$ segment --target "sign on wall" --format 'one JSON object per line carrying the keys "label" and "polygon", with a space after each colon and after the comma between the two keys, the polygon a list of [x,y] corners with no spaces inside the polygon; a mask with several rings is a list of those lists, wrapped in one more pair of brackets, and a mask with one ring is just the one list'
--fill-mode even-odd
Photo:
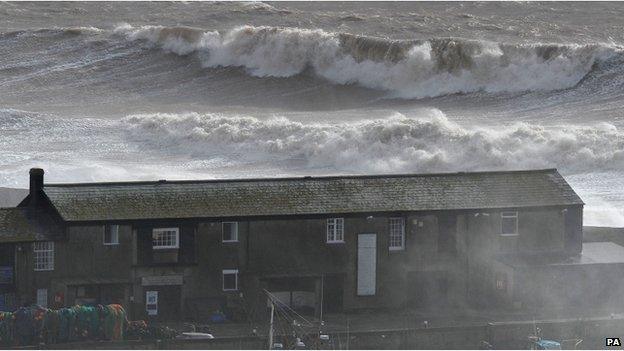
{"label": "sign on wall", "polygon": [[158,291],[146,291],[146,310],[148,315],[150,316],[154,316],[158,314]]}
{"label": "sign on wall", "polygon": [[183,275],[164,275],[162,276],[152,276],[142,277],[142,286],[153,286],[174,285],[183,285]]}

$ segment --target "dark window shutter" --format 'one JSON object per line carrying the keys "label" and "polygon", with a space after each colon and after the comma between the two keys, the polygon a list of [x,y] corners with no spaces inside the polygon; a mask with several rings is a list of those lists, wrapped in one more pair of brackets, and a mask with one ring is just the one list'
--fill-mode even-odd
{"label": "dark window shutter", "polygon": [[182,226],[180,229],[180,238],[179,236],[180,244],[180,258],[179,262],[188,264],[195,263],[195,226]]}

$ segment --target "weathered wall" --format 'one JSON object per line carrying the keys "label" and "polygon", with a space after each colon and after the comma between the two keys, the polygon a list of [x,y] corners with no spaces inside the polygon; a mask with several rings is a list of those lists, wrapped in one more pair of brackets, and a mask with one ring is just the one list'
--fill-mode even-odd
{"label": "weathered wall", "polygon": [[[482,211],[477,215],[473,212],[461,215],[462,220],[458,222],[459,236],[464,238],[466,253],[467,258],[465,266],[469,277],[467,289],[469,300],[481,307],[506,306],[512,306],[519,301],[524,304],[532,299],[528,294],[520,292],[522,277],[517,275],[512,268],[498,261],[496,257],[519,255],[567,255],[571,254],[570,248],[580,245],[580,238],[577,233],[582,230],[582,221],[575,220],[580,208],[551,207],[553,208],[525,209],[518,211],[518,236],[501,236],[501,211]],[[496,280],[502,278],[505,282],[503,289],[497,289]],[[566,218],[569,222],[566,227]]]}
{"label": "weathered wall", "polygon": [[[220,221],[177,221],[125,224],[120,226],[120,245],[103,246],[103,225],[69,227],[67,239],[56,243],[55,270],[51,272],[33,272],[32,246],[24,244],[17,258],[20,263],[18,270],[20,294],[33,302],[37,287],[49,289],[49,302],[56,291],[64,291],[67,301],[73,298],[62,283],[70,279],[76,280],[93,278],[131,281],[126,294],[135,300],[129,310],[135,312],[134,319],[145,315],[143,277],[168,276],[182,276],[181,309],[187,316],[204,317],[219,305],[237,303],[262,313],[265,302],[263,279],[277,276],[310,277],[317,280],[322,275],[337,274],[338,279],[343,279],[342,299],[345,310],[376,307],[395,308],[408,307],[413,295],[413,279],[433,279],[446,282],[439,287],[447,294],[449,303],[454,306],[461,303],[467,292],[469,296],[482,296],[488,303],[492,294],[502,302],[513,301],[514,272],[489,260],[496,255],[564,251],[566,237],[576,240],[576,233],[566,233],[579,228],[565,224],[566,212],[559,207],[520,210],[518,220],[519,236],[500,236],[501,220],[500,211],[484,211],[475,217],[475,212],[446,212],[456,218],[455,251],[440,252],[439,238],[442,221],[448,221],[438,213],[399,213],[381,216],[345,216],[344,243],[326,244],[326,218],[307,218],[239,221],[238,242],[222,243],[222,226]],[[357,236],[364,233],[377,233],[377,290],[375,296],[357,296]],[[151,249],[151,228],[175,226],[181,228],[180,249],[181,261],[177,264],[153,264],[144,252]],[[405,250],[390,251],[388,247],[389,217],[404,216],[406,225]],[[222,292],[222,269],[239,269],[239,292]],[[508,285],[506,291],[496,294],[494,276],[502,272],[508,274]]]}
{"label": "weathered wall", "polygon": [[135,231],[139,239],[136,245],[138,251],[151,249],[149,238],[145,241],[148,245],[141,245],[140,240],[140,235],[149,236],[153,227],[178,227],[188,232],[193,232],[193,238],[188,240],[193,242],[192,247],[183,247],[182,238],[180,244],[180,263],[160,264],[142,260],[139,252],[134,269],[134,310],[138,316],[145,317],[144,307],[145,301],[145,288],[142,283],[142,277],[179,276],[183,277],[183,283],[180,287],[182,299],[180,309],[185,316],[204,320],[213,312],[228,301],[228,298],[239,298],[239,291],[223,291],[222,270],[227,269],[239,269],[239,290],[244,290],[243,278],[245,274],[247,237],[248,225],[243,222],[239,223],[238,242],[222,242],[222,222],[168,221],[170,222],[151,225],[144,223],[135,226]]}
{"label": "weathered wall", "polygon": [[501,253],[512,254],[543,252],[563,252],[565,248],[564,213],[562,208],[557,207],[553,208],[525,209],[518,211],[518,236],[501,236],[501,211],[483,211],[476,217],[474,213],[466,214],[466,224],[463,230],[468,237],[470,251],[474,251],[473,255],[481,257],[485,254],[489,255]]}
{"label": "weathered wall", "polygon": [[61,242],[57,250],[58,257],[56,263],[59,276],[71,278],[111,278],[129,279],[129,273],[128,268],[132,263],[132,231],[130,226],[126,225],[119,226],[119,245],[104,245],[103,241],[104,231],[104,226],[96,225],[94,226],[69,226],[68,231],[68,238],[67,242]]}
{"label": "weathered wall", "polygon": [[[406,250],[392,251],[388,249],[389,216],[357,217],[346,217],[344,224],[344,243],[326,243],[326,218],[308,219],[258,221],[249,222],[249,235],[248,239],[249,255],[247,274],[262,276],[280,275],[303,276],[320,276],[324,274],[344,274],[343,299],[345,309],[380,307],[396,308],[403,307],[406,302],[406,285],[407,273],[414,270],[452,270],[455,258],[451,255],[440,255],[437,251],[437,223],[435,215],[406,216]],[[357,296],[357,235],[366,233],[377,233],[377,290],[375,296]],[[419,227],[418,220],[424,222]]]}
{"label": "weathered wall", "polygon": [[34,271],[34,256],[32,243],[22,243],[17,253],[18,267],[18,275],[17,279],[19,295],[23,303],[34,303],[36,299],[36,290],[40,288],[48,288],[48,305],[56,307],[53,300],[55,294],[60,293],[64,296],[63,305],[72,304],[74,298],[70,289],[66,289],[68,284],[80,284],[81,280],[84,284],[95,283],[99,281],[130,281],[130,271],[132,252],[132,233],[129,226],[120,226],[119,233],[119,245],[103,245],[103,226],[98,225],[90,226],[71,226],[67,228],[67,234],[64,240],[55,241],[54,264],[54,271]]}
{"label": "weathered wall", "polygon": [[624,301],[621,296],[621,292],[624,291],[624,264],[587,264],[585,265],[565,265],[534,267],[527,267],[519,270],[516,274],[517,286],[515,298],[523,302],[526,308],[565,308],[571,306],[580,309],[584,308],[620,310],[624,305]]}

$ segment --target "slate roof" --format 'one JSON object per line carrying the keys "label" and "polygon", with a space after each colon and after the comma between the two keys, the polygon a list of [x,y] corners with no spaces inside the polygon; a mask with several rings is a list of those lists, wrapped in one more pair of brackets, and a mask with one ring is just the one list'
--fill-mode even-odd
{"label": "slate roof", "polygon": [[0,208],[0,242],[27,242],[34,241],[49,240],[62,234],[62,230],[59,224],[55,222],[49,214],[40,210],[36,210],[25,207],[20,207],[16,208]]}
{"label": "slate roof", "polygon": [[63,219],[67,221],[94,221],[179,218],[205,218],[356,213],[458,209],[477,209],[569,205],[583,204],[581,200],[559,173],[554,169],[547,170],[393,175],[241,179],[218,180],[64,184],[45,184],[44,192]]}

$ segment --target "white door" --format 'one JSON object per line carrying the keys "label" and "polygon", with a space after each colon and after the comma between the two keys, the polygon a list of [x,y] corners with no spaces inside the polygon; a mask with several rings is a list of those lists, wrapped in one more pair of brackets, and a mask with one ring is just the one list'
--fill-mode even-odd
{"label": "white door", "polygon": [[376,234],[358,234],[358,241],[357,272],[357,294],[360,296],[368,296],[375,295],[376,287]]}

